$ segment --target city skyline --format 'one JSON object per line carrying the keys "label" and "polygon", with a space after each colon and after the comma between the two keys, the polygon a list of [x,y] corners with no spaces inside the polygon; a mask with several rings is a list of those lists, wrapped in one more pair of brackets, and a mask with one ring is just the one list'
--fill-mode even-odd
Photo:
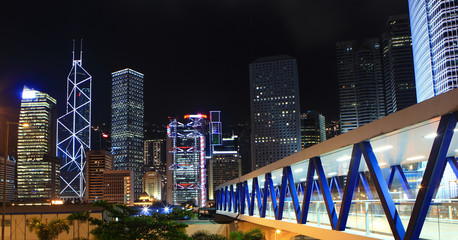
{"label": "city skyline", "polygon": [[[110,93],[105,89],[110,80],[110,72],[127,67],[135,69],[145,74],[145,89],[149,90],[148,98],[145,102],[145,109],[155,109],[144,114],[146,121],[166,122],[168,116],[181,116],[187,112],[206,112],[215,108],[226,112],[224,122],[232,123],[248,121],[249,112],[249,95],[248,64],[258,57],[281,54],[289,54],[297,59],[300,81],[302,109],[317,109],[332,120],[338,117],[337,87],[335,74],[334,45],[336,41],[374,36],[379,36],[389,15],[408,13],[407,2],[368,1],[364,4],[349,1],[345,3],[336,2],[326,9],[318,4],[258,2],[211,3],[197,0],[194,5],[184,2],[173,3],[126,4],[114,2],[101,11],[102,6],[95,3],[76,6],[64,15],[65,4],[53,7],[52,13],[46,4],[30,5],[23,9],[25,18],[20,20],[15,16],[6,15],[11,23],[5,30],[6,38],[1,40],[2,46],[8,46],[0,60],[0,79],[5,93],[1,100],[14,99],[13,104],[1,106],[7,120],[16,120],[20,101],[19,94],[21,86],[26,83],[35,89],[47,92],[56,97],[60,116],[64,112],[66,70],[70,67],[71,39],[84,38],[85,67],[93,76],[93,95],[94,124],[109,122],[110,113],[106,110],[110,103]],[[194,102],[185,109],[178,101],[168,102],[167,107],[158,107],[154,105],[171,94],[176,94],[181,100],[186,98],[189,87],[199,92]],[[329,97],[324,101],[313,101],[320,91],[329,91]],[[133,35],[125,36],[117,35],[117,27],[131,31]],[[116,15],[123,11],[124,7],[135,11],[123,18]],[[314,20],[317,24],[310,24],[310,18],[320,13],[324,20]],[[71,18],[76,14],[81,12],[81,18]]]}

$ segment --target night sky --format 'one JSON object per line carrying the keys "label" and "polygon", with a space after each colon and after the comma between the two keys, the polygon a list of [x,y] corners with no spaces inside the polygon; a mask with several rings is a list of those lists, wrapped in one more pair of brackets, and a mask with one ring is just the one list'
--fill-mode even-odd
{"label": "night sky", "polygon": [[186,113],[204,113],[210,110],[222,110],[223,124],[243,123],[249,119],[249,85],[248,64],[259,57],[283,54],[289,54],[297,59],[299,72],[301,107],[302,111],[313,109],[323,112],[328,119],[338,119],[338,103],[335,58],[335,42],[377,36],[382,33],[388,16],[408,13],[407,0],[330,0],[326,1],[286,0],[135,0],[123,1],[114,0],[110,1],[35,1],[9,1],[3,4],[0,19],[0,121],[2,133],[5,120],[18,121],[20,96],[23,85],[48,93],[58,100],[59,116],[65,111],[66,78],[71,68],[72,38],[83,39],[83,67],[93,76],[93,124],[109,123],[111,103],[111,72],[129,67],[145,74],[145,122],[166,123],[168,116],[182,116]]}

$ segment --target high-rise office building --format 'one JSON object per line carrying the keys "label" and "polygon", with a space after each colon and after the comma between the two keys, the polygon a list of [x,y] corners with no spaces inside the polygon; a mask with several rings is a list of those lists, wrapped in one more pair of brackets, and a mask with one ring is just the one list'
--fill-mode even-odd
{"label": "high-rise office building", "polygon": [[144,125],[143,78],[143,74],[128,68],[118,71],[112,73],[112,132],[111,136],[112,140],[112,152],[114,156],[114,169],[119,170],[132,170],[134,173],[134,199],[138,199],[143,191],[142,185],[143,173],[143,151],[144,143],[143,135]]}
{"label": "high-rise office building", "polygon": [[241,176],[242,174],[241,157],[238,151],[238,137],[233,135],[229,138],[222,138],[222,144],[217,146],[213,146],[212,152],[209,163],[208,180],[208,192],[210,200],[214,200],[214,194],[213,196],[214,188],[228,181],[232,180]]}
{"label": "high-rise office building", "polygon": [[325,117],[319,112],[311,110],[301,114],[301,134],[302,148],[304,149],[316,144],[322,142],[326,140],[326,132]]}
{"label": "high-rise office building", "polygon": [[380,42],[376,37],[371,39],[367,39],[362,42],[350,41],[338,42],[336,46],[337,74],[339,85],[340,119],[342,133],[344,133],[385,116],[384,83]]}
{"label": "high-rise office building", "polygon": [[46,199],[58,197],[60,189],[59,187],[60,183],[59,178],[60,160],[56,157],[56,148],[55,135],[56,127],[55,123],[57,118],[56,113],[56,100],[45,93],[24,87],[22,97],[19,120],[18,135],[18,145],[17,156],[18,154],[17,170],[18,197],[24,201],[32,199]]}
{"label": "high-rise office building", "polygon": [[108,152],[104,150],[91,150],[86,153],[86,164],[87,162],[85,178],[87,183],[85,199],[90,203],[104,199],[103,198],[103,171],[113,170],[113,156]]}
{"label": "high-rise office building", "polygon": [[[7,162],[7,169],[6,182],[5,201],[7,202],[11,202],[15,200],[17,196],[16,181],[16,161],[12,158],[8,157]],[[4,162],[5,162],[3,157],[0,157],[0,170],[1,168],[2,172],[0,175],[1,182],[3,185],[3,178]],[[0,199],[3,200],[3,187],[1,187],[0,190]]]}
{"label": "high-rise office building", "polygon": [[80,60],[75,60],[75,48],[73,50],[72,68],[67,78],[67,92],[66,113],[57,120],[57,155],[62,161],[60,170],[61,174],[61,197],[71,199],[83,199],[86,189],[85,169],[86,165],[85,153],[91,148],[91,120],[92,76],[82,67],[82,50],[80,53]]}
{"label": "high-rise office building", "polygon": [[144,143],[144,159],[145,171],[157,171],[161,174],[165,174],[165,154],[164,152],[165,148],[165,144],[163,139],[151,139],[149,140],[145,140]]}
{"label": "high-rise office building", "polygon": [[143,179],[144,192],[146,192],[150,198],[154,198],[156,202],[157,201],[161,201],[162,197],[162,174],[156,171],[146,171],[144,176]]}
{"label": "high-rise office building", "polygon": [[300,121],[300,105],[298,75],[296,61],[297,60],[289,56],[284,55],[280,56],[266,57],[257,59],[249,65],[250,87],[251,125],[252,162],[254,170],[279,160],[301,150]]}
{"label": "high-rise office building", "polygon": [[202,114],[193,114],[184,116],[185,123],[178,122],[177,119],[171,119],[167,129],[166,149],[168,149],[167,158],[167,202],[174,205],[192,201],[198,206],[206,206],[207,201],[206,162],[206,158],[205,154],[206,148],[206,122],[207,116]]}
{"label": "high-rise office building", "polygon": [[416,103],[415,79],[414,75],[410,28],[409,18],[408,15],[400,15],[396,16],[389,16],[387,23],[386,30],[382,37],[382,52],[385,84],[386,114],[388,115],[412,105]]}
{"label": "high-rise office building", "polygon": [[457,61],[458,47],[458,17],[456,13],[457,5],[455,1],[426,1],[408,0],[412,39],[412,44],[415,74],[415,78],[417,98],[417,103],[443,93],[452,89],[458,87],[457,79],[458,75]]}
{"label": "high-rise office building", "polygon": [[134,203],[133,195],[134,189],[134,182],[133,180],[134,176],[134,172],[131,170],[107,170],[103,172],[103,200],[112,203],[119,203],[128,205],[133,207]]}

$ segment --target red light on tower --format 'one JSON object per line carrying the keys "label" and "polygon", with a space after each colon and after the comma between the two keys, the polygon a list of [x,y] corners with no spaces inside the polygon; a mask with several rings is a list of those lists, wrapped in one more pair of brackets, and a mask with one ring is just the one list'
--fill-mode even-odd
{"label": "red light on tower", "polygon": [[200,114],[190,115],[188,114],[184,116],[184,119],[193,118],[205,118],[206,120],[207,116],[208,115],[203,114]]}
{"label": "red light on tower", "polygon": [[103,133],[102,136],[104,138],[108,138],[110,136],[107,134]]}

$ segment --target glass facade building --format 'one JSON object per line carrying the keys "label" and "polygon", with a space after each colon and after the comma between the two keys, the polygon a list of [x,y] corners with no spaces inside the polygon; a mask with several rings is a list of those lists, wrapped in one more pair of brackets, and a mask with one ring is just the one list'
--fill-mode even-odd
{"label": "glass facade building", "polygon": [[17,171],[18,197],[23,200],[38,199],[47,199],[59,196],[59,169],[60,163],[56,156],[55,132],[56,110],[56,100],[45,93],[24,87],[23,91],[20,111],[18,132]]}
{"label": "glass facade building", "polygon": [[337,74],[339,85],[339,96],[340,110],[341,132],[345,133],[351,130],[364,125],[385,116],[385,105],[384,82],[380,44],[379,38],[371,38],[362,42],[350,41],[339,42],[336,44]]}
{"label": "glass facade building", "polygon": [[295,59],[289,56],[284,55],[269,57],[259,58],[249,65],[250,83],[251,129],[251,144],[253,170],[255,170],[301,150],[300,119],[300,109],[299,88],[297,67]]}
{"label": "glass facade building", "polygon": [[144,124],[143,74],[131,69],[124,69],[113,73],[112,74],[112,131],[111,135],[112,139],[112,152],[114,156],[114,170],[132,170],[134,173],[133,181],[134,189],[134,199],[138,199],[143,191],[142,187],[143,177],[143,170]]}
{"label": "glass facade building", "polygon": [[443,93],[457,87],[457,74],[458,70],[457,65],[458,45],[457,30],[458,32],[457,6],[457,2],[448,0],[430,0],[424,1],[408,0],[412,38],[412,45],[414,61],[417,101],[420,102]]}
{"label": "glass facade building", "polygon": [[86,161],[86,152],[91,148],[91,120],[92,76],[82,67],[82,53],[79,60],[75,60],[74,51],[73,54],[72,68],[67,78],[67,92],[66,113],[57,120],[57,155],[61,160],[61,197],[69,199],[78,199],[82,200],[86,191],[86,179],[85,175]]}
{"label": "glass facade building", "polygon": [[304,149],[316,144],[322,142],[326,140],[326,132],[325,117],[321,113],[314,111],[310,110],[305,113],[301,114],[301,134],[302,148]]}
{"label": "glass facade building", "polygon": [[388,18],[386,30],[382,37],[382,52],[384,72],[385,84],[386,114],[388,115],[417,103],[416,102],[415,78],[414,76],[412,50],[409,18],[408,15],[400,15],[398,16],[392,16]]}
{"label": "glass facade building", "polygon": [[170,123],[167,128],[167,133],[166,148],[168,149],[167,158],[167,202],[174,205],[192,201],[198,206],[206,206],[207,198],[206,185],[206,158],[205,154],[206,146],[206,123],[207,115],[196,114],[194,115],[187,115],[183,118],[187,121],[184,123],[178,122],[177,119],[170,119]]}

